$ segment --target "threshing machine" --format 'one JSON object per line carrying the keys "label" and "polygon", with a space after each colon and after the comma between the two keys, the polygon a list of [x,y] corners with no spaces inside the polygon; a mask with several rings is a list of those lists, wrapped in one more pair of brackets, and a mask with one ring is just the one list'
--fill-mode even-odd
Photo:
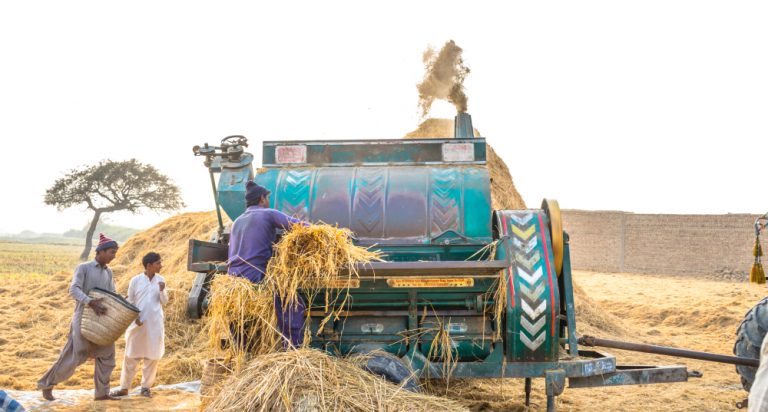
{"label": "threshing machine", "polygon": [[[485,138],[474,138],[470,115],[462,113],[455,118],[455,138],[327,141],[264,141],[261,167],[255,175],[252,155],[246,152],[247,140],[241,136],[226,137],[219,146],[195,146],[195,154],[205,158],[219,214],[219,232],[211,242],[190,240],[189,269],[198,273],[188,301],[188,315],[200,318],[206,309],[208,284],[216,273],[226,272],[226,266],[209,262],[227,260],[227,231],[222,223],[220,208],[234,221],[245,209],[245,184],[250,178],[271,191],[271,207],[307,221],[327,223],[351,229],[356,244],[381,250],[387,261],[358,266],[359,278],[326,293],[351,295],[342,318],[318,328],[325,315],[323,302],[310,303],[309,316],[313,331],[312,345],[335,355],[382,349],[418,376],[440,377],[444,369],[440,359],[428,359],[433,335],[407,340],[411,331],[432,329],[439,324],[449,332],[456,361],[453,378],[525,378],[527,403],[532,378],[545,378],[548,409],[553,409],[555,397],[563,392],[566,380],[573,388],[686,381],[690,375],[685,366],[617,366],[615,356],[578,347],[568,236],[563,230],[557,201],[544,200],[540,208],[521,210],[492,210]],[[500,271],[508,287],[507,305],[503,310],[500,339],[494,339],[497,324],[487,309],[494,307],[493,294]],[[495,255],[480,252],[496,241]]]}

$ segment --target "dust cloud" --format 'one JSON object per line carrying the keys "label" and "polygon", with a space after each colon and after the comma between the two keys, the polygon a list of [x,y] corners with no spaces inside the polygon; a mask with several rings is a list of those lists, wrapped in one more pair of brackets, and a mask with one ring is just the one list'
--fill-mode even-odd
{"label": "dust cloud", "polygon": [[426,72],[423,81],[417,85],[419,96],[419,105],[422,117],[426,117],[433,103],[437,99],[446,100],[454,105],[458,112],[466,112],[468,99],[465,92],[463,83],[470,70],[465,64],[462,57],[463,50],[452,40],[448,40],[438,53],[431,47],[426,50],[423,55],[423,60]]}

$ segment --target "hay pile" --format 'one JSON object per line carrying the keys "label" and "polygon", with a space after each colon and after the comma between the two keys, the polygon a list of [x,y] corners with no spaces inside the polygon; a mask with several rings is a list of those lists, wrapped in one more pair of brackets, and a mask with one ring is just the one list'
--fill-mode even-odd
{"label": "hay pile", "polygon": [[219,396],[207,407],[206,411],[389,411],[409,410],[428,411],[466,411],[459,403],[443,398],[410,392],[369,373],[359,366],[359,362],[332,357],[320,351],[306,348],[255,357],[241,374],[232,376],[223,386]]}
{"label": "hay pile", "polygon": [[[295,225],[275,246],[275,253],[267,268],[266,278],[268,283],[273,285],[276,292],[285,303],[296,302],[299,298],[299,290],[306,294],[309,301],[313,301],[317,293],[326,288],[339,288],[342,284],[348,288],[351,280],[359,277],[355,269],[357,264],[383,260],[380,253],[356,246],[352,243],[350,230],[331,226],[326,224],[313,224],[309,226]],[[332,300],[326,295],[324,310],[331,313],[320,324],[320,330],[327,321],[338,318],[338,314],[345,306],[347,294],[342,292],[344,300],[339,302]],[[343,268],[350,268],[345,279],[340,276]]]}
{"label": "hay pile", "polygon": [[[2,323],[0,330],[0,383],[0,389],[31,390],[36,388],[36,382],[57,358],[68,334],[74,306],[72,298],[67,296],[73,268],[62,268],[61,272],[53,276],[28,279],[21,277],[2,280],[0,287],[0,316]],[[75,375],[63,384],[72,386],[93,383],[92,366],[89,374],[80,367]],[[78,257],[76,251],[73,256]]]}
{"label": "hay pile", "polygon": [[237,374],[241,372],[250,355],[276,352],[281,346],[280,333],[276,328],[277,318],[274,306],[274,292],[264,284],[255,285],[247,279],[220,274],[213,279],[208,309],[205,320],[210,358],[222,359],[224,364],[230,365],[232,371]]}
{"label": "hay pile", "polygon": [[[269,263],[262,283],[255,285],[245,279],[220,274],[214,280],[211,290],[210,305],[205,319],[207,326],[209,347],[212,357],[221,358],[230,363],[235,374],[239,374],[249,357],[271,353],[282,347],[282,338],[277,326],[277,316],[274,306],[274,297],[279,296],[285,306],[296,304],[304,296],[308,302],[313,302],[318,294],[327,289],[348,289],[351,280],[359,278],[355,268],[358,263],[366,263],[381,259],[380,253],[356,246],[352,243],[350,230],[323,224],[313,224],[308,226],[294,225],[274,247],[275,253]],[[328,314],[320,323],[319,330],[328,321],[338,319],[347,302],[347,293],[331,294],[325,293],[324,311]],[[311,343],[310,322],[305,322],[304,337],[304,347]],[[346,273],[346,279],[341,275],[344,268],[351,268]]]}
{"label": "hay pile", "polygon": [[[516,189],[508,168],[504,161],[497,155],[490,144],[487,144],[487,163],[491,180],[491,194],[492,206],[494,210],[517,209],[526,209],[525,203],[521,196]],[[452,138],[454,134],[454,123],[452,119],[448,119],[430,118],[421,123],[416,130],[405,135],[405,139],[422,138]],[[480,136],[479,132],[475,129],[474,136]]]}
{"label": "hay pile", "polygon": [[625,337],[628,333],[627,328],[622,320],[605,309],[602,305],[592,299],[576,281],[574,281],[573,288],[576,312],[577,335],[595,335],[603,337]]}

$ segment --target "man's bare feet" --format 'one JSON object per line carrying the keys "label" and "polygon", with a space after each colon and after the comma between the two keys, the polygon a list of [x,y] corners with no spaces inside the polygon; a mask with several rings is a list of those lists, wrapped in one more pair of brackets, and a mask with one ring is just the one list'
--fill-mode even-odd
{"label": "man's bare feet", "polygon": [[52,392],[52,388],[50,389],[43,389],[42,392],[43,397],[45,400],[52,401],[56,399],[53,395]]}
{"label": "man's bare feet", "polygon": [[110,400],[120,400],[120,398],[109,395],[104,395],[106,396],[99,397],[95,397],[94,399],[95,401]]}
{"label": "man's bare feet", "polygon": [[129,391],[127,390],[129,389],[122,389],[111,392],[109,395],[113,397],[120,397],[127,396]]}

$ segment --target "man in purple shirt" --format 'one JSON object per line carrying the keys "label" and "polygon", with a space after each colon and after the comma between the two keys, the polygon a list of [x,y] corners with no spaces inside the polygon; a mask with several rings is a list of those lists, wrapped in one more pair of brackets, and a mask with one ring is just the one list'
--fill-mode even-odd
{"label": "man in purple shirt", "polygon": [[[276,239],[277,229],[289,230],[294,224],[308,224],[270,207],[269,197],[270,191],[252,181],[248,181],[246,185],[246,211],[234,221],[229,240],[229,248],[228,271],[229,275],[244,277],[255,283],[259,283],[263,280],[267,265],[272,255],[272,247]],[[284,336],[290,340],[290,344],[295,347],[299,347],[303,340],[303,332],[305,309],[305,303],[300,300],[284,308],[280,299],[276,294],[275,299],[279,329]]]}

